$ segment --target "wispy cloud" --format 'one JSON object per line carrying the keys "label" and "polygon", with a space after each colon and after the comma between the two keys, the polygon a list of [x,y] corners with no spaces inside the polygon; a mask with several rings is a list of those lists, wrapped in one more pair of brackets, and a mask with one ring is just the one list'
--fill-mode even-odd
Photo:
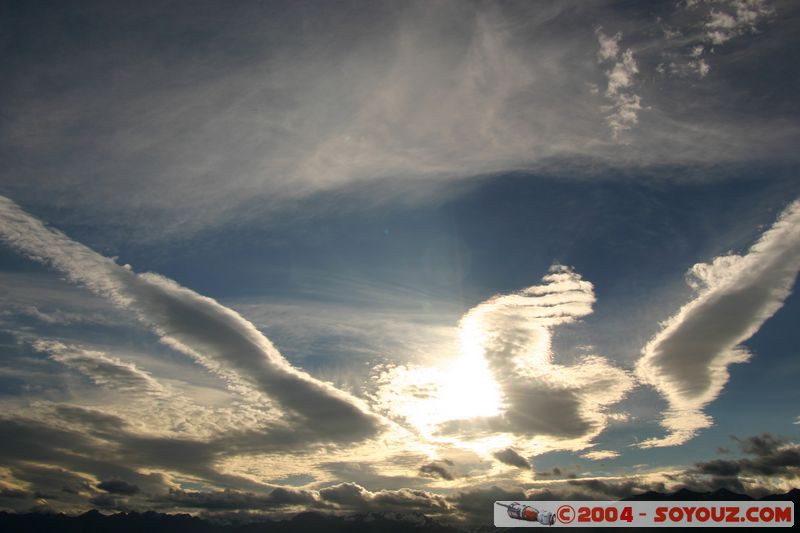
{"label": "wispy cloud", "polygon": [[48,353],[51,359],[77,370],[87,376],[96,384],[119,392],[126,395],[144,395],[162,397],[167,395],[166,389],[148,373],[138,368],[132,363],[126,362],[98,351],[88,350],[54,341],[39,340],[34,342],[34,347],[39,351]]}
{"label": "wispy cloud", "polygon": [[[774,124],[755,108],[745,80],[718,80],[720,98],[705,102],[710,110],[742,102],[742,115],[685,113],[696,94],[690,84],[670,86],[669,96],[651,85],[651,63],[667,46],[663,37],[643,30],[637,5],[603,6],[580,2],[466,4],[447,2],[371,3],[369,8],[309,11],[289,5],[271,10],[256,2],[231,13],[227,24],[171,3],[146,9],[133,4],[117,17],[86,7],[107,32],[88,30],[79,36],[52,11],[29,19],[59,30],[42,33],[33,23],[10,27],[22,43],[43,34],[35,69],[6,72],[8,112],[0,132],[0,142],[16,155],[0,175],[1,190],[22,202],[72,207],[71,216],[98,221],[112,215],[139,239],[155,239],[227,222],[273,214],[322,191],[351,190],[357,194],[336,196],[338,202],[359,198],[367,205],[417,187],[415,199],[428,198],[418,187],[490,173],[521,170],[558,170],[565,161],[581,160],[589,168],[741,161],[747,152],[793,158],[796,130],[788,123]],[[721,32],[717,40],[751,30],[764,16],[766,4],[741,0],[715,10],[734,18],[732,29],[717,15],[707,32]],[[141,9],[167,24],[131,34],[119,28],[120,21],[139,19]],[[183,30],[226,45],[205,51],[170,36]],[[646,107],[647,125],[624,140],[632,147],[623,151],[607,132],[620,136],[641,122]],[[701,75],[718,68],[705,53],[693,59],[692,71]],[[682,55],[694,44],[710,44],[703,29],[691,28],[698,40],[681,44]],[[604,85],[605,110],[587,87]],[[145,52],[159,46],[167,47],[158,62]],[[53,93],[42,80],[56,80],[63,89]],[[697,12],[691,23],[702,26],[705,13]],[[616,29],[597,35],[592,31],[599,25]]]}
{"label": "wispy cloud", "polygon": [[155,331],[164,343],[198,361],[211,370],[219,373],[236,384],[242,383],[257,390],[280,406],[289,418],[319,438],[346,441],[359,440],[377,433],[380,423],[379,418],[369,412],[363,403],[355,398],[292,367],[258,330],[234,311],[156,274],[135,274],[129,266],[121,266],[69,238],[26,213],[10,200],[0,197],[0,238],[13,248],[31,258],[61,271],[72,281],[110,299],[119,306],[132,311]]}
{"label": "wispy cloud", "polygon": [[779,310],[790,293],[800,266],[800,201],[795,201],[744,255],[719,256],[709,263],[700,263],[693,266],[688,273],[688,282],[697,292],[697,296],[666,321],[664,327],[644,348],[636,369],[640,380],[655,387],[667,400],[669,407],[661,424],[669,432],[666,437],[648,439],[640,444],[644,447],[680,445],[713,422],[704,412],[703,408],[720,394],[729,377],[727,368],[730,364],[746,362],[751,356],[742,343],[754,335],[765,321]]}

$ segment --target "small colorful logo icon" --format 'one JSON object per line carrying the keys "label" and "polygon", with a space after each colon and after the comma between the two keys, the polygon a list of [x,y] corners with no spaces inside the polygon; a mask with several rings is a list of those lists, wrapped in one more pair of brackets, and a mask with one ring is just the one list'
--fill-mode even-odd
{"label": "small colorful logo icon", "polygon": [[537,522],[543,525],[552,525],[555,523],[556,517],[552,512],[540,510],[527,505],[522,505],[518,502],[514,502],[510,504],[506,504],[499,502],[494,502],[498,505],[506,508],[509,516],[514,519],[532,522]]}

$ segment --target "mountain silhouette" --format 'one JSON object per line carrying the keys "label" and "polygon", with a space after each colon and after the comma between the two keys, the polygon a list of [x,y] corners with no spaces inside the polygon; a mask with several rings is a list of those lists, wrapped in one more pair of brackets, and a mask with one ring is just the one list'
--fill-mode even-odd
{"label": "mountain silhouette", "polygon": [[[443,524],[421,513],[376,512],[346,515],[336,515],[317,512],[302,512],[288,519],[255,521],[248,523],[226,523],[185,514],[170,514],[151,511],[141,512],[123,512],[107,515],[91,510],[76,516],[44,512],[22,513],[0,512],[0,531],[7,533],[90,533],[286,533],[293,532],[316,533],[328,532],[339,533],[397,533],[406,532],[429,533],[456,533],[460,531],[498,531],[488,524],[473,527],[461,528]],[[800,489],[793,489],[783,494],[773,494],[757,499],[725,489],[703,492],[681,489],[672,493],[646,492],[620,501],[793,501],[796,508],[800,493]],[[635,531],[640,528],[628,528],[627,531]]]}

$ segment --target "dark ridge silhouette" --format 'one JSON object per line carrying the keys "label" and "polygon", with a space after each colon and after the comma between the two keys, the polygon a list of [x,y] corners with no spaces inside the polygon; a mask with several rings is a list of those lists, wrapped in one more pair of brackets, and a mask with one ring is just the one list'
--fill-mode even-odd
{"label": "dark ridge silhouette", "polygon": [[754,501],[755,498],[742,494],[735,493],[726,489],[720,489],[710,492],[697,492],[684,488],[672,493],[661,493],[650,491],[634,496],[622,499],[625,501],[712,501],[716,500],[729,501]]}
{"label": "dark ridge silhouette", "polygon": [[650,491],[637,495],[622,499],[621,501],[730,501],[785,501],[789,500],[797,503],[800,493],[800,489],[792,489],[788,492],[784,494],[776,494],[765,496],[761,498],[754,498],[750,496],[733,492],[723,488],[708,492],[698,492],[683,488],[672,493],[662,493]]}
{"label": "dark ridge silhouette", "polygon": [[[431,533],[454,533],[467,530],[474,533],[500,530],[488,524],[464,529],[442,524],[420,513],[375,512],[342,516],[315,512],[304,512],[283,520],[271,520],[265,517],[262,521],[226,524],[186,514],[168,514],[151,511],[141,512],[122,512],[106,516],[94,509],[77,516],[42,512],[21,514],[0,511],[0,530],[4,533],[42,533],[46,532],[73,533],[275,533],[299,532],[318,533],[324,532],[343,533],[399,533],[406,532]],[[697,492],[685,489],[670,493],[648,492],[627,498],[620,501],[793,501],[796,508],[800,493],[800,489],[793,489],[784,494],[775,494],[756,499],[724,489],[707,492]],[[487,520],[491,520],[491,502],[487,502]],[[626,528],[626,531],[637,531],[643,528]]]}
{"label": "dark ridge silhouette", "polygon": [[0,512],[0,530],[4,533],[42,533],[47,532],[74,533],[263,533],[305,532],[312,533],[322,532],[387,533],[415,532],[436,533],[458,533],[459,529],[440,524],[421,513],[372,513],[341,516],[312,512],[301,513],[287,520],[273,521],[266,518],[262,521],[245,524],[222,524],[185,514],[166,514],[149,511],[141,513],[135,512],[104,515],[94,509],[78,516],[41,513],[17,514]]}

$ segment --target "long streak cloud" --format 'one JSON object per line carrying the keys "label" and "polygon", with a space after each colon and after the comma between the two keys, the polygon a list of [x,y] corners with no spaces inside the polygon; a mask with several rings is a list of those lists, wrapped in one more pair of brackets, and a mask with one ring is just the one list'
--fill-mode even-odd
{"label": "long streak cloud", "polygon": [[746,362],[751,355],[741,344],[755,334],[763,324],[779,310],[790,293],[800,266],[800,201],[795,201],[744,255],[717,256],[712,262],[696,264],[689,271],[688,281],[698,292],[697,297],[685,305],[665,323],[664,328],[644,347],[642,356],[637,365],[637,375],[642,381],[655,387],[666,399],[669,407],[661,425],[668,430],[667,436],[643,441],[643,447],[678,445],[691,438],[700,429],[710,426],[712,419],[702,412],[704,407],[719,396],[729,377],[727,368],[730,364]]}
{"label": "long streak cloud", "polygon": [[240,386],[254,388],[276,403],[292,423],[313,431],[320,440],[348,441],[364,439],[377,433],[382,422],[360,400],[293,367],[263,334],[236,312],[165,277],[150,273],[137,274],[128,266],[120,266],[114,261],[69,238],[60,231],[48,227],[7,198],[0,196],[0,239],[22,254],[64,273],[69,280],[113,301],[116,305],[132,311],[156,333],[164,343],[196,360],[208,368]]}

